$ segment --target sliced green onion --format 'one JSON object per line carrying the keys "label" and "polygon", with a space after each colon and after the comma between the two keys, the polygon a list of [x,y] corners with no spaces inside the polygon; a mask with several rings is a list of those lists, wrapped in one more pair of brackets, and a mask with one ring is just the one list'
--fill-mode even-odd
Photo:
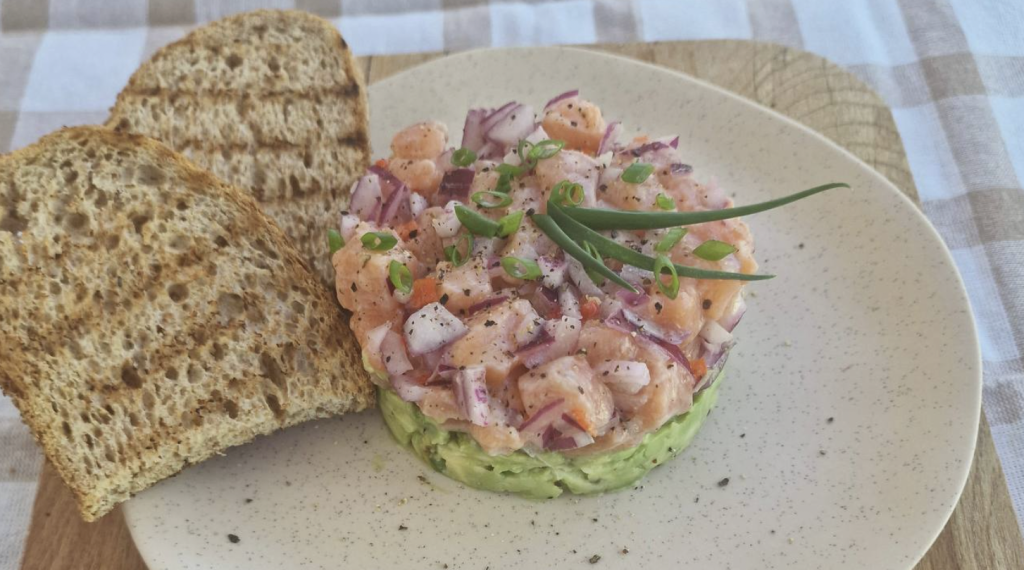
{"label": "sliced green onion", "polygon": [[516,279],[530,280],[534,280],[542,276],[542,272],[537,263],[531,260],[510,256],[506,256],[501,259],[501,264],[506,273]]}
{"label": "sliced green onion", "polygon": [[332,255],[339,250],[345,245],[344,239],[338,231],[333,229],[328,229],[327,233],[328,237],[329,250]]}
{"label": "sliced green onion", "polygon": [[[587,269],[591,269],[620,286],[634,293],[638,292],[634,287],[623,279],[616,273],[590,255],[563,231],[551,216],[542,214],[537,214],[532,217],[533,222],[557,245],[563,249],[566,253],[576,259]],[[549,212],[559,208],[549,203]]]}
{"label": "sliced green onion", "polygon": [[[604,262],[599,252],[595,246],[589,242],[584,241],[582,245],[583,249],[592,257],[604,266]],[[599,287],[603,285],[606,279],[602,275],[591,269],[585,269],[585,271],[593,283]]]}
{"label": "sliced green onion", "polygon": [[511,191],[511,183],[512,175],[506,172],[500,174],[494,190],[496,192],[507,194]]}
{"label": "sliced green onion", "polygon": [[669,197],[663,193],[659,193],[655,199],[655,203],[657,207],[663,210],[674,210],[676,206],[674,201]]}
{"label": "sliced green onion", "polygon": [[476,162],[477,156],[475,152],[466,148],[460,148],[452,153],[451,161],[454,166],[461,167],[466,167]]}
{"label": "sliced green onion", "polygon": [[567,180],[562,180],[554,185],[551,193],[551,197],[558,205],[578,206],[582,203],[585,197],[585,193],[582,185],[578,183],[574,183]]}
{"label": "sliced green onion", "polygon": [[499,219],[498,224],[497,237],[506,237],[511,235],[516,232],[519,228],[524,215],[524,211],[515,211]]}
{"label": "sliced green onion", "polygon": [[393,234],[386,232],[369,232],[360,237],[364,248],[374,251],[387,251],[393,248],[397,243],[397,239]]}
{"label": "sliced green onion", "polygon": [[[667,297],[674,300],[678,294],[680,284],[678,275],[674,264],[664,255],[658,255],[655,259],[653,271],[654,272],[658,289]],[[671,280],[666,284],[663,278],[665,270],[667,270]]]}
{"label": "sliced green onion", "polygon": [[655,251],[659,253],[667,253],[685,236],[688,231],[686,228],[671,228],[655,247]]}
{"label": "sliced green onion", "polygon": [[394,288],[404,294],[409,294],[412,290],[413,280],[411,272],[406,265],[396,260],[392,260],[389,265],[389,278]]}
{"label": "sliced green onion", "polygon": [[489,237],[494,237],[499,229],[498,223],[462,205],[455,205],[455,212],[458,219],[465,228],[474,235]]}
{"label": "sliced green onion", "polygon": [[[653,270],[654,258],[642,254],[620,244],[587,227],[570,217],[569,213],[575,210],[571,208],[563,209],[549,200],[548,207],[548,214],[561,232],[572,240],[587,241],[593,244],[604,257],[616,259],[626,264],[647,270]],[[770,279],[773,275],[746,274],[702,269],[675,264],[678,276],[700,279],[718,279],[748,281],[756,281]],[[568,251],[564,245],[552,238],[559,245]],[[534,216],[535,224],[538,216]]]}
{"label": "sliced green onion", "polygon": [[718,261],[737,251],[733,245],[716,240],[708,240],[703,243],[693,250],[693,254],[698,257],[710,261]]}
{"label": "sliced green onion", "polygon": [[495,191],[480,191],[472,194],[470,198],[474,203],[483,208],[490,209],[506,207],[512,203],[512,198],[507,193]]}
{"label": "sliced green onion", "polygon": [[520,159],[521,163],[520,174],[531,170],[536,166],[537,160],[530,158],[534,144],[522,138],[518,143],[516,152]]}
{"label": "sliced green onion", "polygon": [[850,188],[846,183],[830,183],[770,201],[727,209],[690,212],[647,212],[625,211],[590,208],[578,208],[566,210],[568,216],[595,230],[641,230],[663,228],[722,220],[767,211],[834,188]]}
{"label": "sliced green onion", "polygon": [[654,171],[654,166],[650,164],[638,162],[630,165],[621,175],[621,179],[627,183],[640,184],[644,182]]}
{"label": "sliced green onion", "polygon": [[532,161],[542,160],[551,158],[560,152],[564,147],[566,143],[561,140],[547,139],[533,144],[528,153],[528,159]]}
{"label": "sliced green onion", "polygon": [[509,177],[516,177],[521,175],[525,171],[522,167],[506,163],[501,163],[494,167],[494,170],[500,174],[505,175]]}
{"label": "sliced green onion", "polygon": [[474,239],[471,233],[464,233],[459,237],[455,243],[444,248],[443,251],[447,259],[452,263],[454,267],[459,267],[463,265],[470,259],[474,245]]}

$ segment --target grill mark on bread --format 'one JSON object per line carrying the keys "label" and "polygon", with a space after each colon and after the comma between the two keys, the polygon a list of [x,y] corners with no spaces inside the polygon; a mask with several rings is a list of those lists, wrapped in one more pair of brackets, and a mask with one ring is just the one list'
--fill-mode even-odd
{"label": "grill mark on bread", "polygon": [[129,86],[119,94],[118,99],[125,98],[166,98],[172,105],[179,100],[185,100],[202,102],[227,102],[245,98],[252,98],[254,102],[263,103],[270,101],[281,101],[289,99],[299,101],[308,101],[320,104],[324,98],[333,97],[343,100],[351,100],[360,96],[361,86],[354,80],[347,83],[325,88],[313,88],[300,90],[288,89],[272,91],[260,91],[255,94],[251,91],[239,90],[204,90],[200,91],[151,87]]}
{"label": "grill mark on bread", "polygon": [[[325,239],[312,239],[336,224],[336,216],[320,216],[323,211],[339,212],[347,206],[347,190],[369,164],[367,94],[361,71],[336,28],[325,20],[304,12],[261,10],[234,16],[197,29],[181,40],[163,48],[137,70],[119,96],[106,125],[111,128],[150,135],[182,151],[229,182],[250,191],[294,241],[327,290],[333,293],[334,271]],[[266,155],[281,157],[270,162]],[[318,160],[304,160],[311,154]],[[290,160],[300,154],[303,160]],[[325,133],[333,137],[322,141]]]}
{"label": "grill mark on bread", "polygon": [[[283,234],[250,198],[150,139],[90,126],[60,131],[0,159],[0,195],[17,182],[19,198],[33,202],[39,214],[27,218],[23,237],[16,243],[6,229],[0,230],[0,278],[4,280],[0,311],[0,385],[13,400],[51,462],[74,493],[84,518],[93,520],[130,495],[187,466],[281,426],[367,406],[373,399],[372,388],[356,357],[358,349],[328,293],[322,290]],[[244,296],[240,316],[254,306],[264,315],[256,322],[238,318],[225,327],[218,320],[217,297],[226,292]],[[281,364],[284,391],[262,378],[258,358],[264,352]],[[112,314],[93,302],[94,291],[117,290],[120,299]],[[209,369],[197,384],[189,384],[188,364]],[[81,209],[85,203],[98,203],[100,191],[107,193],[102,207]],[[289,313],[292,300],[307,306],[303,314]],[[148,271],[150,261],[164,265],[158,277]],[[112,273],[106,271],[111,261],[128,260]],[[252,286],[246,284],[247,272],[256,276]],[[196,425],[190,413],[203,409]],[[179,232],[194,239],[176,242]],[[107,232],[120,237],[107,245]],[[289,347],[321,347],[297,352]],[[136,207],[146,215],[135,221]],[[294,368],[302,357],[305,371]],[[232,361],[231,354],[248,355]]]}

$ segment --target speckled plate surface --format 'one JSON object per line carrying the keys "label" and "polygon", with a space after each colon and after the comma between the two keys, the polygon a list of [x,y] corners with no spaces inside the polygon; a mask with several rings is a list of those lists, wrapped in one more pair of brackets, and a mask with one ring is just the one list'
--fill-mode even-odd
{"label": "speckled plate surface", "polygon": [[718,405],[692,447],[673,462],[654,470],[638,488],[602,496],[535,502],[468,489],[437,474],[394,443],[375,412],[312,423],[268,437],[189,470],[127,502],[125,511],[135,541],[151,569],[373,568],[462,569],[584,568],[598,554],[597,568],[746,568],[909,569],[924,554],[954,508],[969,470],[979,418],[981,378],[976,335],[964,290],[946,249],[917,209],[880,175],[823,138],[778,115],[688,77],[633,61],[571,49],[548,48],[470,52],[438,60],[372,86],[372,143],[378,155],[386,154],[390,134],[408,123],[434,117],[450,124],[457,143],[466,108],[517,99],[539,107],[553,95],[575,86],[633,133],[680,134],[680,148],[704,181],[714,176],[743,204],[764,200],[829,181],[845,181],[854,186],[750,218],[764,270],[779,277],[755,285]]}

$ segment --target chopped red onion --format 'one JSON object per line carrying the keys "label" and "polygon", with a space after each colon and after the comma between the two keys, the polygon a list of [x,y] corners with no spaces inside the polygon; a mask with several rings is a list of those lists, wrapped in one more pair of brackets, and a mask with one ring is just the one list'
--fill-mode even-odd
{"label": "chopped red onion", "polygon": [[511,101],[491,112],[484,120],[481,126],[486,140],[489,139],[488,134],[491,129],[513,112],[513,110],[519,105],[516,101]]}
{"label": "chopped red onion", "polygon": [[631,155],[632,156],[638,158],[647,153],[665,149],[672,148],[670,145],[660,141],[651,141],[653,142],[646,143],[638,147],[622,151],[622,153]]}
{"label": "chopped red onion", "polygon": [[564,413],[556,419],[545,433],[544,439],[545,448],[554,451],[559,451],[579,448],[593,443],[594,439],[571,415]]}
{"label": "chopped red onion", "polygon": [[638,332],[637,338],[645,341],[657,347],[668,354],[673,360],[682,365],[692,374],[692,369],[688,360],[677,345],[652,335],[646,328],[639,328],[626,317],[627,310],[619,310],[604,318],[603,323],[613,329],[622,332],[629,333]]}
{"label": "chopped red onion", "polygon": [[[451,384],[452,378],[458,370],[456,367],[439,362],[433,369],[433,371],[424,383],[428,386],[441,385],[446,385]],[[440,352],[430,353],[439,355],[438,358],[440,358]]]}
{"label": "chopped red onion", "polygon": [[372,355],[380,354],[381,350],[381,345],[388,332],[390,332],[391,327],[391,323],[387,322],[372,329],[366,334],[366,341],[362,348],[367,352]]}
{"label": "chopped red onion", "polygon": [[413,369],[413,365],[408,358],[403,341],[402,336],[390,330],[388,330],[380,345],[381,355],[383,361],[386,369],[390,375],[395,376],[405,373]]}
{"label": "chopped red onion", "polygon": [[670,330],[660,326],[648,319],[642,317],[630,310],[624,309],[623,314],[628,321],[636,327],[639,331],[648,336],[660,339],[670,344],[677,345],[682,343],[689,335],[688,331]]}
{"label": "chopped red onion", "polygon": [[473,151],[478,152],[485,143],[483,123],[491,111],[482,109],[471,109],[468,113],[464,125],[462,143],[462,147]]}
{"label": "chopped red onion", "polygon": [[357,227],[360,222],[360,218],[358,216],[347,213],[341,216],[340,223],[340,233],[343,239],[347,242],[353,238]]}
{"label": "chopped red onion", "polygon": [[644,362],[614,360],[603,362],[594,367],[594,376],[614,391],[629,394],[636,394],[651,381],[650,369]]}
{"label": "chopped red onion", "polygon": [[567,266],[567,272],[570,282],[574,285],[584,294],[592,296],[604,296],[603,291],[591,280],[582,264],[574,259],[570,258],[566,260]]}
{"label": "chopped red onion", "polygon": [[640,331],[639,337],[644,339],[655,345],[664,351],[674,360],[685,367],[692,375],[693,371],[689,361],[678,346],[667,342],[661,339],[647,335]]}
{"label": "chopped red onion", "polygon": [[577,319],[582,319],[582,315],[578,298],[571,287],[563,287],[559,293],[559,303],[563,316],[570,317]]}
{"label": "chopped red onion", "polygon": [[459,202],[451,201],[445,207],[442,213],[434,217],[431,222],[438,236],[442,238],[449,238],[457,235],[462,226],[454,210],[454,205]]}
{"label": "chopped red onion", "polygon": [[470,306],[467,312],[469,316],[478,312],[500,304],[504,302],[508,299],[508,295],[498,295],[481,301]]}
{"label": "chopped red onion", "polygon": [[452,200],[456,200],[460,202],[467,202],[469,194],[475,174],[474,170],[467,168],[459,168],[446,173],[443,177],[440,184],[436,199],[437,203],[446,203]]}
{"label": "chopped red onion", "polygon": [[558,299],[558,293],[555,291],[546,287],[538,287],[533,293],[531,297],[531,303],[534,308],[539,314],[548,317],[552,316],[552,311],[559,310]]}
{"label": "chopped red onion", "polygon": [[637,307],[646,303],[649,297],[643,289],[639,289],[637,292],[633,292],[623,289],[619,289],[616,294],[618,298],[622,300],[628,307]]}
{"label": "chopped red onion", "polygon": [[378,223],[385,225],[395,225],[409,221],[412,217],[412,213],[410,203],[411,192],[406,185],[402,184],[393,190],[384,203],[379,216]]}
{"label": "chopped red onion", "polygon": [[486,130],[486,137],[490,140],[505,146],[513,145],[531,133],[536,128],[533,108],[528,105],[517,105]]}
{"label": "chopped red onion", "polygon": [[661,142],[674,149],[678,149],[679,137],[677,136],[666,136],[657,138],[654,142]]}
{"label": "chopped red onion", "polygon": [[360,178],[353,186],[350,192],[349,208],[352,214],[365,221],[377,221],[383,199],[381,183],[378,174],[369,174]]}
{"label": "chopped red onion", "polygon": [[544,286],[553,289],[559,288],[563,283],[565,278],[566,266],[565,260],[546,256],[542,256],[537,259],[537,263],[542,273],[542,282]]}
{"label": "chopped red onion", "polygon": [[618,137],[620,136],[622,129],[620,121],[613,121],[607,125],[605,132],[600,142],[597,154],[601,155],[609,151],[613,151],[618,145]]}
{"label": "chopped red onion", "polygon": [[429,207],[429,203],[427,199],[417,192],[412,192],[409,198],[410,211],[412,218],[418,218],[423,211]]}
{"label": "chopped red onion", "polygon": [[425,306],[411,315],[405,322],[404,331],[407,346],[410,353],[414,355],[424,354],[438,349],[460,338],[468,332],[468,328],[454,315],[439,303],[435,302]]}
{"label": "chopped red onion", "polygon": [[482,145],[477,153],[478,155],[478,159],[491,160],[501,160],[504,153],[504,147],[496,143],[488,141]]}
{"label": "chopped red onion", "polygon": [[572,89],[574,90],[567,91],[556,96],[547,102],[544,108],[545,112],[554,105],[561,101],[569,98],[576,97],[580,94],[578,89]]}
{"label": "chopped red onion", "polygon": [[733,340],[733,335],[714,320],[706,321],[699,334],[705,340],[710,344],[715,345],[721,345]]}
{"label": "chopped red onion", "polygon": [[746,311],[746,303],[743,294],[738,294],[730,307],[721,318],[720,323],[725,330],[731,333],[740,321]]}
{"label": "chopped red onion", "polygon": [[539,426],[544,427],[537,433],[542,433],[547,426],[561,415],[561,407],[564,402],[564,398],[559,398],[550,402],[529,416],[527,420],[519,426],[520,432],[524,433],[532,428],[535,429]]}
{"label": "chopped red onion", "polygon": [[421,400],[430,392],[430,388],[424,387],[417,383],[416,373],[409,373],[407,374],[396,375],[391,377],[391,385],[400,398],[407,402],[417,402]]}
{"label": "chopped red onion", "polygon": [[452,382],[457,405],[469,421],[475,425],[488,426],[490,413],[489,404],[489,395],[486,383],[486,369],[481,366],[470,366],[460,370],[456,373]]}
{"label": "chopped red onion", "polygon": [[577,346],[581,330],[581,322],[578,318],[563,316],[561,318],[549,320],[544,323],[543,331],[534,342],[519,349],[516,354],[527,368],[532,369],[554,359],[571,354]]}
{"label": "chopped red onion", "polygon": [[694,389],[694,394],[701,391],[710,386],[712,380],[717,377],[725,365],[732,347],[730,344],[722,347],[717,354],[704,356],[705,362],[708,366],[708,370],[703,378],[697,379]]}
{"label": "chopped red onion", "polygon": [[674,163],[670,165],[670,170],[671,174],[679,176],[683,176],[691,174],[694,171],[691,165],[680,163]]}

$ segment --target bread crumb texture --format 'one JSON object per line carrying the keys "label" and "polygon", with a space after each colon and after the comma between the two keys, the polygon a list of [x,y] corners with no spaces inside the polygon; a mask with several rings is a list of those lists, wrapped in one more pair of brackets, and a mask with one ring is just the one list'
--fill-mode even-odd
{"label": "bread crumb texture", "polygon": [[76,496],[84,519],[92,520],[139,491],[193,463],[277,429],[314,418],[367,408],[374,402],[371,385],[360,365],[358,346],[329,293],[316,280],[282,232],[245,193],[224,183],[150,138],[93,127],[63,129],[22,150],[0,158],[0,386],[11,397],[46,454]]}
{"label": "bread crumb texture", "polygon": [[313,15],[296,11],[260,10],[220,20],[197,30],[159,51],[138,69],[118,98],[106,125],[120,131],[139,133],[156,138],[229,183],[249,191],[292,240],[325,285],[333,290],[334,277],[326,234],[328,229],[337,227],[340,211],[346,207],[350,185],[365,171],[370,159],[367,97],[363,77],[342,37],[331,23]]}

